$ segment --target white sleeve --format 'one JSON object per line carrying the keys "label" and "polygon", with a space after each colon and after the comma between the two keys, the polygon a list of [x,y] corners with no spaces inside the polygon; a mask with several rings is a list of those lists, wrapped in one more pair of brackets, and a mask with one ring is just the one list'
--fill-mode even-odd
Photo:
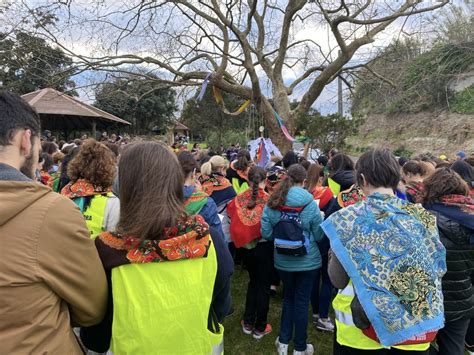
{"label": "white sleeve", "polygon": [[116,228],[118,224],[120,217],[120,199],[115,196],[111,196],[113,197],[108,198],[104,215],[103,230],[113,232]]}

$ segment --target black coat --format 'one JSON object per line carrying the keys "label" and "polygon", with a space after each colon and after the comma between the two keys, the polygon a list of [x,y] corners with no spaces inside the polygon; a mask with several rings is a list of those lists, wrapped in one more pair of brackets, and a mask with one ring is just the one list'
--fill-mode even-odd
{"label": "black coat", "polygon": [[445,318],[447,322],[463,319],[469,319],[474,317],[474,290],[473,283],[474,261],[474,245],[470,244],[470,237],[474,235],[474,231],[465,227],[436,211],[430,211],[436,216],[440,239],[446,250],[446,255],[447,271],[442,280],[442,289],[444,298]]}

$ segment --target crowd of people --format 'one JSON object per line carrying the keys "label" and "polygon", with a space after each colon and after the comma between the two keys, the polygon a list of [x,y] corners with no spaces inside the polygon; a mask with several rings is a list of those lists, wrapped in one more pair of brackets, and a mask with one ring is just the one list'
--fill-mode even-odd
{"label": "crowd of people", "polygon": [[[474,157],[460,151],[454,159],[421,156],[414,159],[397,158],[387,149],[368,150],[355,163],[351,157],[334,149],[313,164],[289,151],[282,157],[273,157],[265,167],[257,166],[247,150],[234,146],[214,154],[195,145],[191,151],[155,142],[122,143],[104,136],[98,141],[87,137],[67,143],[54,141],[50,132],[41,132],[39,116],[20,96],[0,92],[0,334],[1,354],[22,353],[80,354],[85,351],[120,354],[218,354],[223,353],[224,319],[235,311],[230,287],[235,264],[242,263],[249,276],[244,311],[239,320],[242,332],[258,340],[274,332],[276,353],[286,355],[291,347],[295,355],[318,353],[308,339],[308,325],[334,334],[333,354],[438,354],[461,355],[474,349],[474,286]],[[270,298],[280,286],[282,295],[280,324],[269,324]]]}

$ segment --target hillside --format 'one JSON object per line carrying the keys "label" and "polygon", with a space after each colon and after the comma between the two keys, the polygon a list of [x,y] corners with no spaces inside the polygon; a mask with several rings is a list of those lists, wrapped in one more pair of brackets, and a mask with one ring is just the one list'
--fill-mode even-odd
{"label": "hillside", "polygon": [[369,148],[383,146],[391,149],[414,154],[431,153],[435,155],[445,154],[451,156],[461,149],[470,154],[474,153],[474,114],[462,114],[444,111],[395,114],[369,114],[361,127],[357,136],[350,137],[347,141],[352,151],[361,152]]}

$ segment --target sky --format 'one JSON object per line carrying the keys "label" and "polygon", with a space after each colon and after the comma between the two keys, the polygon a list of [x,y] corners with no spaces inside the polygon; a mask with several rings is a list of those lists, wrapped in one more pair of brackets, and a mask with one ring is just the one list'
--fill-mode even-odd
{"label": "sky", "polygon": [[[77,53],[85,55],[97,55],[106,50],[109,33],[102,31],[103,21],[113,18],[115,25],[122,25],[132,18],[134,14],[127,16],[123,14],[121,6],[131,6],[139,0],[103,0],[99,1],[89,0],[72,0],[68,9],[62,5],[58,14],[60,26],[67,20],[69,24],[61,28],[61,32],[57,34],[66,47]],[[373,43],[364,47],[354,56],[349,64],[357,64],[372,56],[379,50],[401,35],[402,31],[409,32],[413,30],[419,32],[424,30],[422,22],[417,19],[399,19],[384,32],[378,35]],[[326,24],[314,23],[295,25],[293,34],[296,40],[311,39],[317,42],[325,53],[329,53],[331,49],[335,48],[335,42]],[[117,53],[138,53],[144,49],[146,54],[152,54],[160,58],[160,46],[174,48],[174,44],[165,42],[159,43],[151,43],[145,37],[133,38],[129,37],[123,40],[121,47],[117,48]],[[337,112],[337,83],[335,81],[326,87],[313,106],[324,114]],[[73,78],[79,87],[87,86],[92,80],[101,82],[106,75],[95,72],[85,72]],[[163,25],[177,31],[182,31],[183,23],[179,22],[178,17],[171,16],[171,23],[163,23],[167,11],[162,9],[161,16],[152,19],[158,26]],[[287,70],[283,72],[284,80],[287,85],[303,72],[302,66],[297,65],[294,70]],[[98,21],[90,22],[86,25],[75,19],[74,15],[85,11],[89,17],[95,16]],[[81,98],[89,102],[93,101],[93,92],[90,86],[79,90]],[[307,89],[310,82],[296,88],[295,93],[290,99],[299,100]],[[48,0],[24,0],[31,8],[46,3],[52,3]],[[270,96],[271,88],[266,84],[267,80],[262,79],[263,92]],[[349,106],[347,88],[344,92],[345,100],[344,105],[347,113]],[[388,5],[395,6],[400,4],[401,0],[387,0]],[[453,1],[461,5],[468,6],[468,2],[460,0]],[[424,5],[432,5],[436,1],[424,1]],[[106,17],[96,16],[113,12],[112,16]],[[380,4],[384,0],[377,0],[376,4]],[[201,43],[204,48],[210,44]],[[268,25],[273,26],[278,19]],[[104,41],[99,40],[99,32]],[[148,19],[141,19],[142,24]],[[71,10],[72,18],[67,10]],[[110,26],[109,31],[114,30]]]}

